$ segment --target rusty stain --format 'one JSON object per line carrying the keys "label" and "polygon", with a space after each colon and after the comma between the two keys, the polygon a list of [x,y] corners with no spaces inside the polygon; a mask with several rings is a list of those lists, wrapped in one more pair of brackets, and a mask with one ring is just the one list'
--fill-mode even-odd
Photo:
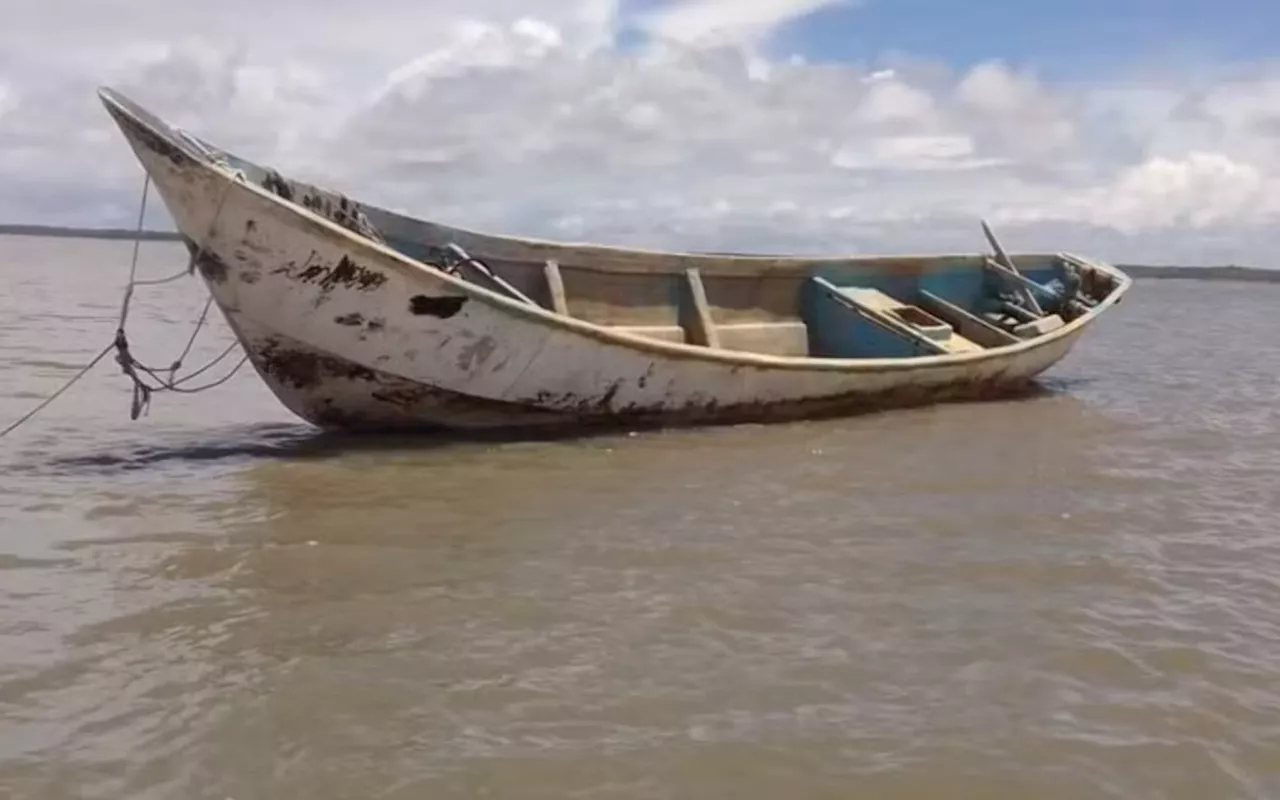
{"label": "rusty stain", "polygon": [[610,407],[622,384],[622,381],[615,381],[604,393],[599,402],[600,406],[606,408]]}
{"label": "rusty stain", "polygon": [[585,428],[611,428],[633,426],[678,427],[689,425],[722,425],[791,421],[860,415],[892,409],[916,407],[934,404],[1021,398],[1047,391],[1032,378],[1012,379],[999,375],[988,378],[930,386],[906,384],[875,392],[853,391],[823,397],[736,403],[722,403],[713,398],[692,401],[680,407],[659,407],[637,404],[616,408],[609,408],[618,383],[600,397],[586,397],[543,390],[527,400],[513,401],[516,407],[528,405],[570,415],[575,426]]}
{"label": "rusty stain", "polygon": [[268,339],[258,349],[258,360],[263,371],[285,385],[300,389],[313,388],[322,385],[325,380],[333,378],[372,380],[375,375],[373,370],[350,361],[300,348],[291,348],[274,339]]}
{"label": "rusty stain", "polygon": [[372,398],[379,401],[400,407],[406,410],[411,410],[420,403],[432,393],[430,387],[405,381],[402,385],[376,390],[371,393]]}
{"label": "rusty stain", "polygon": [[464,419],[490,421],[515,417],[529,423],[562,422],[572,423],[574,419],[559,413],[503,401],[476,397],[413,381],[385,372],[360,368],[352,362],[322,355],[301,347],[281,347],[277,340],[269,340],[262,346],[261,361],[272,366],[266,371],[274,377],[287,365],[285,374],[290,376],[290,385],[314,392],[322,387],[307,382],[315,375],[344,378],[368,386],[368,398],[377,404],[346,408],[332,397],[310,395],[303,400],[301,412],[305,419],[320,427],[350,430],[436,430],[448,428],[444,423],[425,423],[418,416],[424,413],[439,413],[452,420]]}
{"label": "rusty stain", "polygon": [[202,249],[189,237],[184,236],[183,241],[194,260],[194,264],[204,278],[211,282],[220,284],[227,281],[229,272],[227,264],[216,254],[207,249]]}
{"label": "rusty stain", "polygon": [[344,254],[336,266],[330,267],[314,264],[308,267],[298,275],[299,280],[308,283],[318,283],[322,291],[328,292],[338,285],[361,291],[370,291],[381,287],[387,280],[386,275],[357,264]]}
{"label": "rusty stain", "polygon": [[468,298],[464,296],[442,296],[432,297],[419,294],[411,297],[409,305],[410,313],[420,316],[427,315],[444,319],[448,319],[456,315],[466,303]]}

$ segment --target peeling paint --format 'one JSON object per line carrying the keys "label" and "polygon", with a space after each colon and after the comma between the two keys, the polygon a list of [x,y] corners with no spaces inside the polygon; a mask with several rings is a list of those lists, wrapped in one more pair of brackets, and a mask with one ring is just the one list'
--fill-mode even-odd
{"label": "peeling paint", "polygon": [[135,141],[148,150],[170,161],[173,166],[181,168],[190,166],[194,161],[182,147],[143,124],[128,114],[109,105],[108,110],[127,137]]}
{"label": "peeling paint", "polygon": [[359,204],[342,195],[328,192],[287,179],[274,169],[268,169],[262,183],[263,187],[287,201],[296,203],[302,207],[337,224],[358,235],[379,242],[384,242],[383,236],[370,221]]}
{"label": "peeling paint", "polygon": [[458,313],[466,303],[468,298],[460,296],[452,296],[432,297],[420,294],[410,297],[409,308],[411,314],[419,316],[427,315],[445,319],[449,319]]}
{"label": "peeling paint", "polygon": [[374,380],[374,370],[346,360],[305,349],[287,347],[281,344],[280,340],[270,339],[255,348],[256,359],[262,371],[284,384],[299,389],[313,388],[323,384],[326,379],[339,378],[366,380]]}
{"label": "peeling paint", "polygon": [[294,201],[294,192],[291,183],[287,181],[275,169],[269,169],[263,181],[263,186],[268,190],[273,192],[286,201]]}
{"label": "peeling paint", "polygon": [[311,283],[317,281],[322,290],[329,291],[338,286],[363,291],[369,291],[379,288],[387,282],[386,275],[357,264],[344,254],[334,267],[326,267],[319,265],[311,265],[297,276],[300,281]]}
{"label": "peeling paint", "polygon": [[208,248],[200,248],[191,237],[184,236],[183,241],[188,251],[193,258],[194,265],[203,277],[212,283],[221,284],[227,282],[229,271],[228,266],[219,255]]}
{"label": "peeling paint", "polygon": [[484,336],[462,348],[459,352],[457,363],[458,368],[465,372],[470,372],[485,364],[497,349],[497,342],[492,336]]}
{"label": "peeling paint", "polygon": [[385,321],[381,319],[367,319],[359,312],[352,312],[347,314],[339,315],[334,317],[335,324],[359,330],[362,340],[367,334],[379,332],[385,329]]}

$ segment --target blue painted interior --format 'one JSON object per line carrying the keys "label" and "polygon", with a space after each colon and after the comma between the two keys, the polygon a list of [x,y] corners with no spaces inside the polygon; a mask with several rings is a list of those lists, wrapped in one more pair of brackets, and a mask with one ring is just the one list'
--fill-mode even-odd
{"label": "blue painted interior", "polygon": [[[932,350],[912,337],[874,323],[832,295],[828,289],[811,280],[802,288],[800,316],[808,326],[811,356],[841,358],[901,358],[934,354]],[[918,304],[921,290],[925,290],[977,315],[999,301],[997,295],[1012,286],[1007,280],[972,261],[957,264],[955,268],[913,275],[887,273],[870,275],[847,266],[833,265],[814,272],[837,287],[873,288],[907,304]],[[1045,288],[1033,289],[1038,301],[1047,308],[1058,308],[1063,267],[1057,261],[1018,267],[1023,276]]]}
{"label": "blue painted interior", "polygon": [[803,291],[803,315],[808,329],[810,354],[822,357],[847,358],[902,358],[932,354],[917,342],[867,319],[832,296],[826,288],[811,280],[805,283]]}

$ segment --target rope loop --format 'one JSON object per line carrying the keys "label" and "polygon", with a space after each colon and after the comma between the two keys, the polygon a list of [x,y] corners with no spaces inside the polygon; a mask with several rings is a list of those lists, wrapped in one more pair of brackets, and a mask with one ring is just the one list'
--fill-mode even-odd
{"label": "rope loop", "polygon": [[0,431],[0,438],[7,436],[34,417],[80,380],[95,366],[114,350],[117,364],[132,384],[130,414],[132,421],[149,412],[153,395],[165,391],[186,394],[194,394],[214,388],[230,380],[248,360],[247,354],[228,372],[219,379],[197,386],[184,385],[219,363],[239,345],[235,342],[204,366],[181,378],[176,376],[191,351],[198,335],[205,325],[214,297],[209,296],[183,350],[167,369],[168,376],[162,378],[161,371],[150,367],[138,360],[131,352],[126,327],[135,287],[164,284],[195,273],[198,260],[216,229],[232,185],[245,179],[244,173],[238,171],[226,183],[206,236],[192,251],[186,268],[165,278],[150,280],[138,280],[137,275],[142,231],[151,181],[149,174],[145,176],[133,245],[133,252],[126,285],[123,294],[117,328],[112,342],[62,386],[21,418]]}

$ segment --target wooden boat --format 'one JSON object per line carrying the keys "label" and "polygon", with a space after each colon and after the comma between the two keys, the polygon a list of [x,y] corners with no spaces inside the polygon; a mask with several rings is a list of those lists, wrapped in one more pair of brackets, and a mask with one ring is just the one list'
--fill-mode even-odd
{"label": "wooden boat", "polygon": [[1132,280],[1112,265],[1066,253],[1006,255],[987,229],[994,252],[921,256],[808,257],[650,251],[489,235],[399,215],[278,174],[174,128],[121,95],[104,87],[98,94],[161,195],[216,303],[262,378],[285,407],[317,426],[354,429],[640,426],[788,420],[963,399],[981,399],[1026,391],[1037,376],[1063,358],[1088,327],[1129,289]]}

